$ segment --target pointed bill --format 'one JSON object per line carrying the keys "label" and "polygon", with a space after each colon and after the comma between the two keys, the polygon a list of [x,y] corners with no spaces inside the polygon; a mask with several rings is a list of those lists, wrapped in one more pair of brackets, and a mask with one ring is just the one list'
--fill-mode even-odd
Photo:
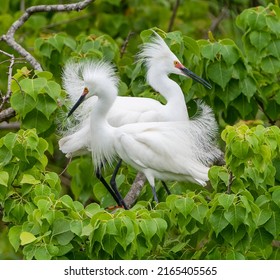
{"label": "pointed bill", "polygon": [[85,87],[83,92],[82,94],[78,100],[74,105],[69,112],[67,116],[67,118],[71,116],[74,112],[85,99],[86,96],[89,92],[88,88]]}
{"label": "pointed bill", "polygon": [[185,75],[191,78],[197,82],[203,85],[207,88],[210,89],[212,88],[211,84],[206,81],[202,78],[197,75],[187,68],[183,66],[182,68],[179,68],[184,74]]}

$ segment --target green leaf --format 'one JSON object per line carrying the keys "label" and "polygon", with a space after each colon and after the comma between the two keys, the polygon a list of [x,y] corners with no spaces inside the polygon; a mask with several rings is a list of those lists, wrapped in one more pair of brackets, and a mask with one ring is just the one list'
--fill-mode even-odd
{"label": "green leaf", "polygon": [[55,101],[57,101],[57,100],[60,96],[61,92],[61,88],[59,84],[53,81],[48,81],[46,87],[45,85],[45,90],[48,95]]}
{"label": "green leaf", "polygon": [[162,239],[166,232],[168,226],[166,221],[164,219],[160,218],[154,218],[153,220],[154,222],[157,226],[157,233],[156,233],[159,238]]}
{"label": "green leaf", "polygon": [[233,204],[233,202],[236,196],[233,194],[225,194],[223,193],[219,195],[218,200],[219,204],[223,206],[226,211],[228,211],[228,210]]}
{"label": "green leaf", "polygon": [[247,141],[240,141],[236,140],[238,141],[233,142],[230,147],[233,155],[237,157],[237,158],[244,159],[246,158],[249,150],[249,145]]}
{"label": "green leaf", "polygon": [[241,94],[233,101],[231,105],[239,112],[242,118],[246,118],[252,111],[254,107],[255,105],[256,107],[256,103],[253,102],[253,99],[249,100],[251,101],[249,103],[245,95]]}
{"label": "green leaf", "polygon": [[156,234],[157,230],[157,225],[153,222],[155,221],[147,219],[143,219],[139,221],[139,225],[142,230],[142,231],[144,234],[146,239],[149,240]]}
{"label": "green leaf", "polygon": [[249,26],[253,29],[260,30],[264,29],[266,25],[266,18],[264,14],[265,13],[257,12],[250,10],[250,12],[247,18]]}
{"label": "green leaf", "polygon": [[33,110],[36,106],[36,101],[28,94],[18,91],[16,92],[14,92],[11,97],[11,105],[14,110],[19,114],[21,118],[23,118],[27,115],[26,114]]}
{"label": "green leaf", "polygon": [[224,210],[221,210],[219,209],[212,213],[209,219],[209,221],[212,227],[216,234],[216,237],[229,223],[226,219],[224,215]]}
{"label": "green leaf", "polygon": [[70,242],[74,237],[74,236],[73,232],[69,231],[68,231],[66,232],[65,232],[55,236],[56,239],[59,245],[63,245],[64,246],[70,243]]}
{"label": "green leaf", "polygon": [[265,229],[275,237],[273,238],[277,238],[280,233],[280,213],[276,212],[272,212],[272,215],[268,222],[264,225]]}
{"label": "green leaf", "polygon": [[280,207],[280,189],[276,189],[272,194],[272,199],[277,206],[278,204],[279,209]]}
{"label": "green leaf", "polygon": [[271,246],[271,243],[273,239],[273,236],[265,230],[262,228],[258,228],[260,229],[256,229],[256,230],[253,237],[252,242],[254,248],[255,246],[258,250],[260,249],[264,249],[268,246]]}
{"label": "green leaf", "polygon": [[186,36],[184,36],[183,39],[184,39],[184,43],[187,49],[188,48],[191,52],[192,53],[196,55],[196,56],[200,57],[200,52],[199,47],[197,43],[193,38]]}
{"label": "green leaf", "polygon": [[199,205],[195,205],[191,212],[190,213],[191,216],[196,220],[202,224],[203,224],[203,222],[205,218],[208,211],[208,207],[205,205],[201,204]]}
{"label": "green leaf", "polygon": [[56,34],[52,37],[51,37],[48,39],[48,43],[52,45],[57,51],[58,49],[58,52],[61,52],[64,45],[64,40],[63,36],[59,35],[60,34]]}
{"label": "green leaf", "polygon": [[22,178],[20,182],[20,184],[29,184],[33,185],[40,184],[41,182],[41,181],[34,178],[35,177],[29,174],[23,174]]}
{"label": "green leaf", "polygon": [[33,111],[28,113],[24,119],[23,122],[23,127],[27,129],[36,128],[38,134],[42,133],[49,129],[53,122],[48,120],[46,116],[38,110],[34,109]]}
{"label": "green leaf", "polygon": [[228,67],[225,63],[220,61],[216,61],[208,66],[207,71],[207,76],[213,81],[220,86],[224,90],[226,86],[232,77],[233,71],[233,67]]}
{"label": "green leaf", "polygon": [[39,246],[41,247],[37,247],[35,251],[35,258],[38,260],[50,260],[52,257],[49,252],[46,246]]}
{"label": "green leaf", "polygon": [[45,115],[48,120],[50,119],[50,117],[54,112],[57,108],[57,104],[52,98],[45,94],[40,94],[38,97],[37,104],[36,108]]}
{"label": "green leaf", "polygon": [[51,72],[45,71],[40,71],[36,70],[34,71],[36,75],[40,78],[45,78],[43,79],[49,80],[53,78],[53,74]]}
{"label": "green leaf", "polygon": [[268,55],[271,55],[279,59],[280,57],[280,40],[271,40],[269,43],[268,47],[267,48]]}
{"label": "green leaf", "polygon": [[205,45],[201,47],[201,52],[202,56],[212,61],[214,61],[217,57],[217,55],[221,49],[221,44],[217,43],[212,43]]}
{"label": "green leaf", "polygon": [[269,43],[271,39],[271,37],[269,33],[260,31],[252,31],[249,36],[251,44],[260,51],[261,50],[266,47]]}
{"label": "green leaf", "polygon": [[259,227],[264,224],[271,218],[272,212],[271,210],[265,209],[260,209],[260,212],[255,214],[254,216],[254,220],[256,224],[257,227]]}
{"label": "green leaf", "polygon": [[70,229],[70,221],[69,221],[65,219],[56,219],[53,224],[53,229],[52,234],[53,236],[58,235],[62,233],[68,232]]}
{"label": "green leaf", "polygon": [[59,253],[59,247],[52,244],[48,244],[46,247],[50,255],[55,256],[57,256]]}
{"label": "green leaf", "polygon": [[70,230],[75,234],[79,236],[81,236],[82,232],[82,229],[83,225],[81,220],[72,220],[70,224]]}
{"label": "green leaf", "polygon": [[28,232],[24,232],[26,231],[23,232],[22,231],[20,235],[21,245],[25,245],[33,242],[37,239],[32,233]]}
{"label": "green leaf", "polygon": [[251,77],[247,76],[246,78],[240,81],[240,87],[245,96],[247,96],[249,102],[252,96],[253,97],[257,90],[257,87],[254,81]]}
{"label": "green leaf", "polygon": [[235,231],[236,232],[240,224],[244,223],[244,221],[246,217],[246,209],[240,206],[236,205],[232,205],[228,211],[225,211],[224,215],[226,219],[233,227]]}
{"label": "green leaf", "polygon": [[17,134],[13,133],[9,132],[11,133],[6,134],[4,138],[3,137],[4,141],[4,145],[10,150],[13,148],[16,142],[17,138]]}
{"label": "green leaf", "polygon": [[22,226],[12,226],[9,231],[8,235],[9,241],[13,247],[15,251],[17,251],[20,245],[21,240],[20,239],[20,235],[22,231]]}
{"label": "green leaf", "polygon": [[226,252],[226,257],[225,255],[226,260],[245,260],[245,256],[241,253],[233,250],[228,250],[230,251]]}
{"label": "green leaf", "polygon": [[241,90],[239,84],[236,82],[237,81],[232,79],[228,84],[224,90],[217,90],[217,94],[219,98],[223,101],[226,107],[241,94]]}
{"label": "green leaf", "polygon": [[42,212],[40,213],[45,214],[50,208],[52,204],[49,200],[43,199],[39,199],[37,203],[38,209]]}
{"label": "green leaf", "polygon": [[267,56],[262,60],[261,69],[267,73],[276,74],[280,71],[280,63],[279,59],[272,56]]}
{"label": "green leaf", "polygon": [[185,198],[181,198],[175,201],[175,207],[177,208],[179,212],[183,214],[185,218],[187,217],[193,208],[195,204],[194,205],[194,201],[190,198],[186,197]]}
{"label": "green leaf", "polygon": [[[224,60],[229,67],[235,64],[238,60],[240,58],[240,54],[239,54],[237,49],[235,45],[222,45],[220,51],[221,54]],[[222,44],[224,40],[222,40],[221,43]]]}
{"label": "green leaf", "polygon": [[245,226],[241,228],[241,226],[236,233],[234,230],[233,232],[232,227],[228,226],[221,232],[222,237],[232,246],[235,247],[238,243],[239,241],[243,239],[247,232],[247,230]]}
{"label": "green leaf", "polygon": [[38,93],[42,91],[42,89],[46,86],[47,82],[48,81],[44,78],[37,78],[33,79],[25,79],[20,81],[21,88],[23,92],[27,93],[28,95],[32,96],[32,97],[35,101],[37,98]]}
{"label": "green leaf", "polygon": [[8,172],[4,171],[0,171],[0,185],[7,187],[8,186],[9,176]]}

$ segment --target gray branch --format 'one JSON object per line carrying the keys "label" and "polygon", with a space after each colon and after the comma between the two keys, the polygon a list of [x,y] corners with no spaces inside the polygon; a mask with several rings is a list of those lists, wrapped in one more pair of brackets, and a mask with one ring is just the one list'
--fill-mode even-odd
{"label": "gray branch", "polygon": [[79,11],[83,9],[89,5],[89,4],[95,0],[85,0],[77,3],[71,4],[48,5],[40,5],[34,6],[27,8],[21,17],[13,23],[5,35],[2,35],[0,39],[4,41],[12,48],[22,56],[31,64],[34,69],[39,70],[43,70],[39,62],[26,50],[22,46],[16,42],[14,37],[16,32],[29,18],[32,14],[40,12],[56,12],[75,11]]}
{"label": "gray branch", "polygon": [[4,121],[8,120],[15,116],[15,112],[13,108],[9,107],[11,108],[8,108],[0,112],[0,123]]}
{"label": "gray branch", "polygon": [[11,89],[12,75],[13,68],[15,60],[14,55],[8,53],[4,51],[0,50],[0,54],[1,53],[9,57],[10,59],[10,64],[8,70],[8,80],[7,93],[2,99],[2,103],[0,105],[0,112],[7,101],[8,102],[12,93]]}
{"label": "gray branch", "polygon": [[146,179],[145,175],[141,172],[138,172],[138,173],[131,187],[124,200],[124,201],[128,207],[129,208],[133,207],[132,206],[135,202],[138,197],[140,192],[144,186]]}

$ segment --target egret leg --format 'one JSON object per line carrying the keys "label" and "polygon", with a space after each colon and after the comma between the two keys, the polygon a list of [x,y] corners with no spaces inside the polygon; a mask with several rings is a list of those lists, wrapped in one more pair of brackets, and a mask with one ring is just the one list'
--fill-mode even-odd
{"label": "egret leg", "polygon": [[106,188],[112,196],[116,202],[117,202],[118,206],[122,206],[122,203],[121,202],[116,195],[109,185],[104,178],[101,173],[101,171],[99,167],[96,171],[96,176],[100,181]]}
{"label": "egret leg", "polygon": [[169,196],[171,193],[171,192],[168,187],[164,181],[161,181],[163,186]]}
{"label": "egret leg", "polygon": [[154,199],[156,203],[159,203],[158,196],[157,198],[156,190],[154,185],[151,185],[151,187]]}
{"label": "egret leg", "polygon": [[116,181],[116,177],[122,163],[122,160],[120,159],[115,169],[114,170],[113,174],[110,181],[111,188],[114,190],[115,194],[120,202],[121,202],[122,205],[125,209],[129,209],[128,208],[123,199],[118,189]]}

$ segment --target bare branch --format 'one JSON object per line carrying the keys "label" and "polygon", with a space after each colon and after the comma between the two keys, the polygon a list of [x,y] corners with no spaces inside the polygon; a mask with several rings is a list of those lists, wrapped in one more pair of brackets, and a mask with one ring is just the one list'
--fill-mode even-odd
{"label": "bare branch", "polygon": [[[220,23],[224,18],[228,17],[229,13],[228,7],[224,6],[221,11],[218,17],[214,18],[213,19],[210,27],[209,30],[210,31],[213,33],[218,27]],[[208,36],[208,30],[204,37],[207,38]]]}
{"label": "bare branch", "polygon": [[137,198],[145,183],[146,179],[145,175],[141,172],[138,172],[134,181],[131,187],[124,200],[129,209],[134,204]]}
{"label": "bare branch", "polygon": [[10,119],[15,116],[15,112],[13,108],[9,107],[11,108],[8,108],[0,112],[0,122],[2,122]]}
{"label": "bare branch", "polygon": [[20,123],[18,122],[12,122],[10,123],[6,122],[2,122],[4,123],[0,123],[0,130],[19,130],[20,128]]}
{"label": "bare branch", "polygon": [[8,84],[7,91],[6,95],[2,98],[2,103],[0,105],[0,109],[1,111],[5,103],[9,100],[12,93],[11,89],[12,75],[12,70],[14,63],[15,60],[14,55],[8,53],[4,51],[0,50],[0,52],[9,57],[10,57],[10,64],[8,70]]}
{"label": "bare branch", "polygon": [[172,14],[169,24],[168,28],[168,32],[171,32],[173,27],[177,12],[178,9],[180,4],[180,0],[176,0],[175,4],[174,5]]}
{"label": "bare branch", "polygon": [[34,69],[39,70],[43,70],[39,62],[26,50],[22,46],[16,42],[14,37],[16,32],[29,18],[32,14],[40,12],[52,12],[79,11],[83,9],[89,5],[89,4],[95,0],[85,0],[77,3],[71,4],[48,5],[40,5],[34,6],[27,8],[23,14],[18,20],[13,23],[9,29],[6,34],[1,36],[0,40],[3,40],[11,47],[27,60],[31,64]]}
{"label": "bare branch", "polygon": [[130,31],[123,44],[120,51],[120,57],[122,58],[125,52],[130,39],[134,34],[134,32],[132,31]]}

